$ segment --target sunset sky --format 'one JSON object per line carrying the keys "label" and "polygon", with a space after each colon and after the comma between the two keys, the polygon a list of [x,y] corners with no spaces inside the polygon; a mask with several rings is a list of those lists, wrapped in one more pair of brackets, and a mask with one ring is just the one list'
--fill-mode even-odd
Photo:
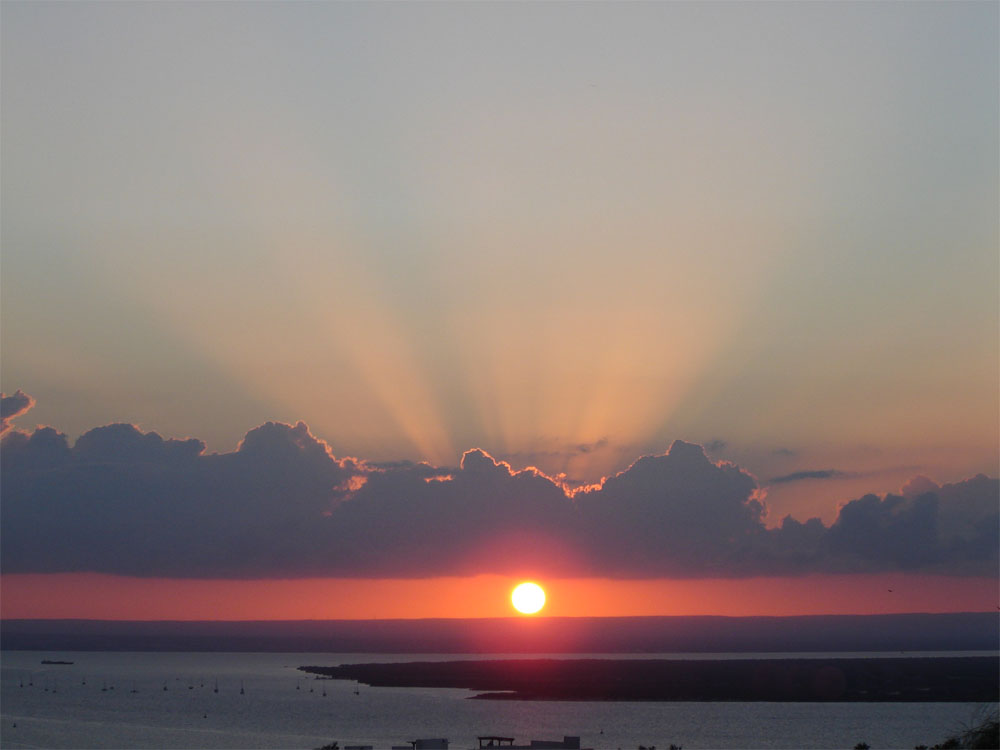
{"label": "sunset sky", "polygon": [[3,461],[2,616],[252,619],[513,615],[505,594],[521,578],[548,582],[548,614],[746,614],[990,610],[996,608],[1000,455],[1000,72],[998,3],[3,3],[0,9]]}

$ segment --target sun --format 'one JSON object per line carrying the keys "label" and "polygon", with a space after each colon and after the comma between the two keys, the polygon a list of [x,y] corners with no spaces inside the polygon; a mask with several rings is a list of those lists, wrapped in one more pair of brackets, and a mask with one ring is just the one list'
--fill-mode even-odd
{"label": "sun", "polygon": [[524,614],[534,614],[541,610],[545,604],[546,596],[544,591],[540,586],[535,583],[529,582],[523,582],[514,588],[511,594],[511,601],[514,608]]}

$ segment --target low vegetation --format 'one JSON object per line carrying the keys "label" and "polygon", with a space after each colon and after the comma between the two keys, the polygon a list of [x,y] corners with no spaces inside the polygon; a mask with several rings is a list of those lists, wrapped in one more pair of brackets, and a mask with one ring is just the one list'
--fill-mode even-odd
{"label": "low vegetation", "polygon": [[1000,750],[1000,709],[993,708],[984,711],[975,719],[970,726],[960,733],[947,739],[943,743],[936,744],[929,748],[925,745],[916,746],[915,750]]}

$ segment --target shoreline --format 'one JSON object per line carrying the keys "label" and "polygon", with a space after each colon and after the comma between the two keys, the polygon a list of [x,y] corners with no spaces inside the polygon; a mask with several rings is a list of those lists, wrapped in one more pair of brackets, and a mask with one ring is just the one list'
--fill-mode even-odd
{"label": "shoreline", "polygon": [[475,690],[474,700],[632,701],[833,702],[995,702],[1000,691],[1000,657],[974,656],[970,657],[924,657],[817,659],[689,660],[531,659],[351,664],[298,667],[304,672],[334,679],[354,680],[373,687],[431,687]]}

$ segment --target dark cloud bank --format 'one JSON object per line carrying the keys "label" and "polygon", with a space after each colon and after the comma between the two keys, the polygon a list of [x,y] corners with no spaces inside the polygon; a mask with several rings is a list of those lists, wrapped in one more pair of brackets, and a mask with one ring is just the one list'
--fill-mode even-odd
{"label": "dark cloud bank", "polygon": [[21,392],[3,399],[1,566],[6,573],[89,571],[145,576],[212,577],[392,576],[409,577],[482,573],[627,576],[735,576],[900,570],[972,575],[997,574],[1000,484],[983,475],[942,487],[922,477],[912,481],[897,495],[861,497],[844,505],[833,525],[785,518],[778,528],[765,528],[766,505],[756,478],[732,463],[710,461],[701,446],[676,441],[665,455],[646,456],[601,484],[569,493],[554,480],[532,469],[517,472],[478,449],[466,452],[459,467],[441,468],[412,463],[370,464],[351,458],[339,459],[300,422],[294,426],[269,422],[249,432],[235,453],[206,454],[201,440],[167,440],[124,423],[95,428],[72,444],[53,428],[41,427],[30,434],[10,428],[6,421],[27,411],[34,402]]}

